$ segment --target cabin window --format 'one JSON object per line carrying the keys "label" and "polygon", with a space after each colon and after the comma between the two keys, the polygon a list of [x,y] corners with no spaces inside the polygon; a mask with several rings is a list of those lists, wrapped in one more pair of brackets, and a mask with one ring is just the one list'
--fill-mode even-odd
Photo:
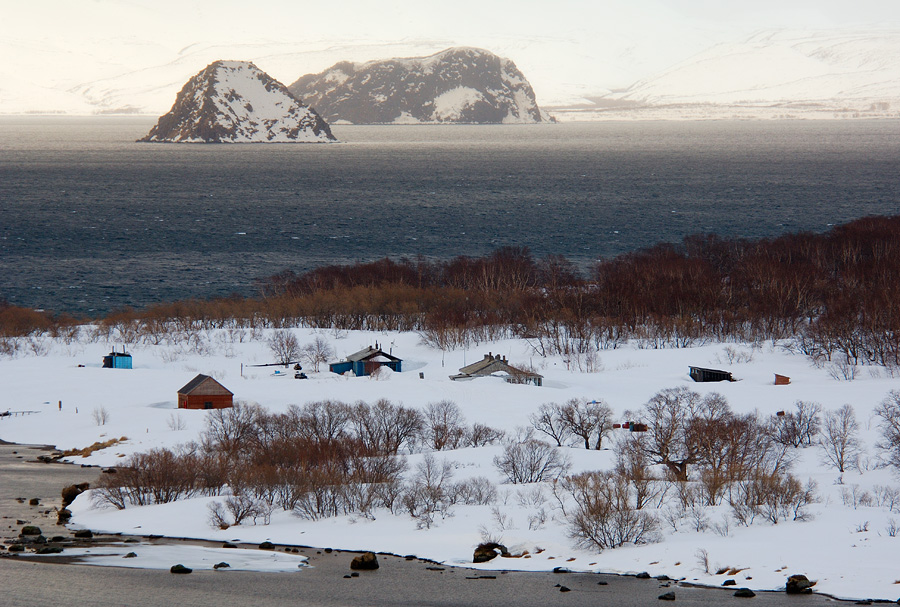
{"label": "cabin window", "polygon": [[213,403],[210,401],[208,401],[204,403],[204,409],[212,409],[213,407]]}

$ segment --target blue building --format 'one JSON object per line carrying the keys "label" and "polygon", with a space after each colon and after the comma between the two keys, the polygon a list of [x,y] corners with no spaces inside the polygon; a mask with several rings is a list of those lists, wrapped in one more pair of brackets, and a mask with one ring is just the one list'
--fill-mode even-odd
{"label": "blue building", "polygon": [[109,368],[132,369],[132,356],[123,350],[121,353],[113,351],[108,355],[103,358],[103,368]]}
{"label": "blue building", "polygon": [[402,372],[402,360],[388,353],[383,352],[376,343],[374,348],[370,346],[360,351],[350,355],[343,361],[329,364],[329,370],[334,373],[341,374],[352,371],[355,376],[368,376],[378,368],[382,366],[389,368],[393,371],[398,372]]}

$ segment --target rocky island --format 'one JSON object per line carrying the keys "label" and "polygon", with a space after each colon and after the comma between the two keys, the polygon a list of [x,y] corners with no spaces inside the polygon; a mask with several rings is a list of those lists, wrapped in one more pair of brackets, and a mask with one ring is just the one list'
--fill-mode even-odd
{"label": "rocky island", "polygon": [[259,142],[281,143],[304,142],[326,142],[335,140],[327,123],[310,107],[304,104],[283,85],[249,61],[219,61],[209,65],[187,82],[178,94],[172,109],[164,115],[141,142],[211,143],[236,143]]}
{"label": "rocky island", "polygon": [[329,121],[358,124],[475,123],[536,123],[548,120],[538,107],[532,86],[512,61],[481,49],[465,47],[454,47],[427,57],[404,58],[372,61],[362,63],[340,62],[320,73],[304,75],[288,88],[293,94],[308,101]]}

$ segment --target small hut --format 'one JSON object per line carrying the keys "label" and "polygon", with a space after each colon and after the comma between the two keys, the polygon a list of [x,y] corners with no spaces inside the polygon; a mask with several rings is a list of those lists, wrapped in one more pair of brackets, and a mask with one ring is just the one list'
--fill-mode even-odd
{"label": "small hut", "polygon": [[478,377],[497,376],[503,377],[507,383],[542,385],[543,377],[538,374],[514,367],[508,363],[505,357],[488,353],[482,360],[459,369],[459,374],[450,376],[450,380],[461,381],[470,380]]}
{"label": "small hut", "polygon": [[108,355],[103,357],[102,368],[109,368],[132,369],[132,356],[125,352],[123,347],[123,351],[120,353],[113,350]]}
{"label": "small hut", "polygon": [[233,393],[213,378],[199,373],[196,377],[178,391],[178,409],[220,409],[233,407]]}
{"label": "small hut", "polygon": [[719,370],[689,366],[689,376],[696,382],[710,382],[731,381],[735,381],[731,372]]}
{"label": "small hut", "polygon": [[389,353],[384,353],[376,342],[375,347],[369,346],[362,350],[346,357],[344,361],[329,364],[329,370],[334,373],[343,374],[352,371],[355,376],[369,376],[378,368],[383,366],[400,373],[402,369],[402,360]]}

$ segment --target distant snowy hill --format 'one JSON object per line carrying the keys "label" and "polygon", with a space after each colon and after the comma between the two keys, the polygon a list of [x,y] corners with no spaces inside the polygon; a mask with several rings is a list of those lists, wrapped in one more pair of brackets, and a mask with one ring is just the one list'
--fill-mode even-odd
{"label": "distant snowy hill", "polygon": [[140,140],[146,142],[236,142],[323,142],[335,140],[328,125],[317,113],[294,97],[285,86],[248,61],[216,61],[188,81],[180,91],[170,112],[162,116],[147,136]]}
{"label": "distant snowy hill", "polygon": [[294,94],[314,106],[329,121],[359,124],[386,123],[535,123],[543,120],[531,85],[512,61],[482,49],[457,47],[424,57],[382,60],[363,63],[340,62],[320,73],[303,76],[288,87]]}
{"label": "distant snowy hill", "polygon": [[887,117],[900,116],[900,31],[879,32],[768,32],[758,34],[743,42],[716,45],[652,77],[644,79],[625,89],[595,99],[596,108],[582,107],[582,115],[598,111],[615,116],[627,115],[701,117],[705,114],[715,117],[732,114],[753,117]]}

